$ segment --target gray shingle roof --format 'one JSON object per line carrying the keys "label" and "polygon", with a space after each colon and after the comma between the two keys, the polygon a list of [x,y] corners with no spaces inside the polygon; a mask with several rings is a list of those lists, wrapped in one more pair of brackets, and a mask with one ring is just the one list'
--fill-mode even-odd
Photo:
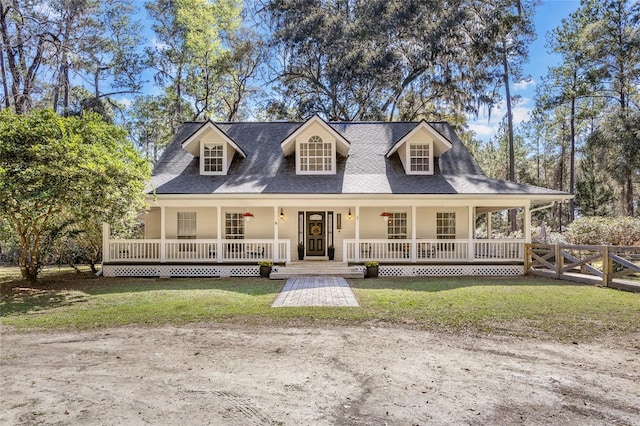
{"label": "gray shingle roof", "polygon": [[227,175],[221,176],[200,176],[198,159],[183,149],[180,145],[202,126],[203,122],[188,122],[183,125],[165,151],[154,169],[151,183],[157,194],[350,194],[490,194],[563,195],[564,193],[547,189],[487,178],[448,123],[440,122],[428,123],[452,143],[452,148],[436,160],[434,175],[406,175],[397,153],[388,158],[384,157],[391,147],[419,123],[413,122],[347,122],[328,123],[351,143],[348,158],[338,156],[336,175],[296,175],[295,154],[285,158],[279,144],[299,127],[302,123],[281,122],[229,123],[215,123],[247,154],[246,159],[236,155]]}

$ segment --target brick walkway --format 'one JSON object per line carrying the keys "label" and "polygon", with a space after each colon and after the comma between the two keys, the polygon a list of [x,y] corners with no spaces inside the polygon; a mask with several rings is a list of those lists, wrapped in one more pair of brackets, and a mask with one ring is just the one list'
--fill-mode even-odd
{"label": "brick walkway", "polygon": [[288,279],[288,280],[271,307],[323,306],[345,306],[358,307],[359,305],[354,294],[347,283],[344,278],[336,277],[297,277]]}

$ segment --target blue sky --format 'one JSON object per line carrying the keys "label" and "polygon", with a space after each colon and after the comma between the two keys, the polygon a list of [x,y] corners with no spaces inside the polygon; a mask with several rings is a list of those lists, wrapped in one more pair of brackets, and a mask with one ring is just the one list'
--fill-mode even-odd
{"label": "blue sky", "polygon": [[[560,60],[557,55],[548,54],[546,46],[547,40],[547,33],[560,25],[562,19],[566,18],[580,6],[580,0],[545,0],[538,7],[534,20],[537,37],[530,47],[529,54],[529,62],[524,65],[525,74],[531,77],[531,81],[514,82],[512,91],[512,95],[519,95],[523,98],[514,109],[514,122],[517,124],[527,120],[528,115],[534,106],[534,98],[536,86],[547,73],[548,67],[558,65]],[[469,121],[469,129],[474,131],[479,139],[487,141],[494,136],[502,119],[506,113],[504,101],[491,111],[491,121],[483,110],[478,118]]]}

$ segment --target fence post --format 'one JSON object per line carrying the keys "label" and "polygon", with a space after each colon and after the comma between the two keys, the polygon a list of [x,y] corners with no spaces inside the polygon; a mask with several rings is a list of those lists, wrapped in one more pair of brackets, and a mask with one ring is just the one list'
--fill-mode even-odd
{"label": "fence post", "polygon": [[561,244],[557,243],[555,245],[555,253],[556,275],[556,279],[560,279],[562,275],[563,262],[563,258],[561,254],[560,245]]}
{"label": "fence post", "polygon": [[611,284],[613,271],[611,258],[610,260],[609,255],[609,245],[605,245],[603,248],[603,280],[602,285],[607,287]]}
{"label": "fence post", "polygon": [[110,246],[109,241],[111,237],[110,234],[110,225],[107,223],[103,223],[103,232],[102,230],[103,243],[102,256],[103,254],[102,263],[107,263],[111,260],[110,257]]}
{"label": "fence post", "polygon": [[531,263],[530,254],[531,244],[525,242],[524,247],[524,272],[526,276],[527,274],[528,276]]}

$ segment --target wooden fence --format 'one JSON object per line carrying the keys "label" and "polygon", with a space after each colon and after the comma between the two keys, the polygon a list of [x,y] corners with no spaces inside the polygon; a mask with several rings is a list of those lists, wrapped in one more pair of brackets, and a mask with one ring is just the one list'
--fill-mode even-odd
{"label": "wooden fence", "polygon": [[[530,274],[552,277],[560,279],[598,284],[605,286],[612,286],[613,280],[633,274],[640,274],[640,247],[579,245],[547,244],[525,244],[525,273]],[[640,281],[636,287],[640,287]]]}

